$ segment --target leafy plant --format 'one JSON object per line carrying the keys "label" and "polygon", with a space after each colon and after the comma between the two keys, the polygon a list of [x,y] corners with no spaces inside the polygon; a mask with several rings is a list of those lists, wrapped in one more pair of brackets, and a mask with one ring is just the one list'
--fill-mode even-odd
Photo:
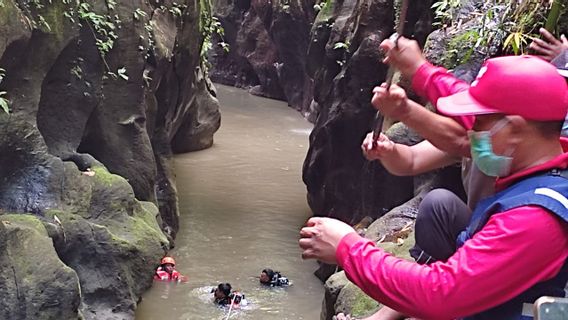
{"label": "leafy plant", "polygon": [[83,71],[79,65],[76,65],[71,68],[70,73],[76,77],[78,79],[82,79],[83,75]]}
{"label": "leafy plant", "polygon": [[117,73],[119,77],[126,81],[129,79],[126,73],[126,68],[124,67],[117,69]]}
{"label": "leafy plant", "polygon": [[0,91],[0,108],[7,114],[11,113],[10,112],[9,107],[9,101],[5,98],[3,97],[5,96],[7,92],[5,91]]}
{"label": "leafy plant", "polygon": [[230,49],[229,44],[224,41],[224,29],[221,23],[218,18],[212,15],[212,8],[210,0],[205,0],[205,8],[202,8],[202,11],[200,23],[201,31],[203,38],[203,42],[200,53],[200,58],[202,66],[206,73],[210,65],[207,60],[207,52],[213,48],[212,41],[213,36],[216,35],[221,39],[218,44],[225,52],[229,52]]}
{"label": "leafy plant", "polygon": [[[118,37],[115,32],[116,26],[109,16],[98,14],[91,10],[91,5],[85,2],[80,2],[78,10],[79,18],[84,21],[86,21],[92,32],[95,38],[96,45],[102,57],[103,57],[112,49],[114,42]],[[113,6],[109,6],[109,10]]]}
{"label": "leafy plant", "polygon": [[[4,96],[8,93],[5,91],[0,91],[0,107],[5,113],[9,114],[9,102]],[[0,83],[2,82],[5,76],[5,69],[1,68],[0,69]]]}
{"label": "leafy plant", "polygon": [[504,42],[503,46],[504,48],[508,48],[510,47],[515,55],[516,55],[520,54],[524,52],[529,39],[532,37],[528,35],[521,32],[513,32],[508,35],[508,36]]}
{"label": "leafy plant", "polygon": [[134,20],[140,20],[141,17],[146,17],[147,15],[147,13],[141,9],[139,8],[138,8],[133,12],[133,16]]}
{"label": "leafy plant", "polygon": [[183,13],[187,7],[187,5],[183,4],[179,4],[175,2],[173,2],[171,7],[167,10],[174,16],[180,17],[184,14]]}
{"label": "leafy plant", "polygon": [[[522,54],[527,53],[528,44],[531,39],[538,36],[538,29],[546,23],[546,11],[551,9],[540,0],[519,0],[510,2],[503,16],[503,20],[498,27],[504,36],[503,49],[504,53]],[[500,3],[505,4],[505,1],[499,1]]]}
{"label": "leafy plant", "polygon": [[[479,17],[483,25],[471,27],[459,37],[467,37],[467,39],[462,38],[462,42],[448,51],[449,56],[455,55],[457,51],[463,52],[463,48],[467,48],[467,52],[458,58],[458,62],[466,62],[472,53],[476,51],[486,56],[496,52],[490,46],[502,43],[502,49],[505,53],[522,54],[526,53],[530,40],[538,36],[538,28],[555,19],[554,13],[547,4],[540,0],[485,0],[478,9],[470,14],[470,16]],[[435,3],[432,7],[435,11],[439,26],[445,27],[457,25],[454,21],[459,5],[459,0],[443,0]],[[545,14],[550,11],[548,18]],[[500,18],[496,18],[499,13]]]}
{"label": "leafy plant", "polygon": [[333,47],[334,50],[341,49],[348,50],[349,48],[349,43],[341,42],[336,42]]}
{"label": "leafy plant", "polygon": [[437,21],[433,24],[443,27],[447,27],[450,26],[460,6],[460,0],[443,0],[434,3],[431,8],[434,9],[435,16]]}

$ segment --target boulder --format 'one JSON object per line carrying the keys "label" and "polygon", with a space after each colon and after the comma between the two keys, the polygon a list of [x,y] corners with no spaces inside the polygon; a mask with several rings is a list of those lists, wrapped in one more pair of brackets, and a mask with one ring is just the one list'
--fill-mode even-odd
{"label": "boulder", "polygon": [[61,261],[56,252],[41,221],[36,217],[30,215],[14,214],[0,215],[0,248],[2,253],[0,257],[0,307],[0,319],[78,319],[80,315],[81,291],[79,285],[79,280],[75,271]]}

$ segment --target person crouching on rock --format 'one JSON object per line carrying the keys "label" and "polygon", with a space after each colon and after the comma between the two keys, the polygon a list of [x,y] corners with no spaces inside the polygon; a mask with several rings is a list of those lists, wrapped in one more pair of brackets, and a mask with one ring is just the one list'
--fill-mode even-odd
{"label": "person crouching on rock", "polygon": [[287,286],[291,285],[288,279],[280,274],[280,272],[276,271],[274,271],[269,268],[265,268],[267,269],[263,269],[260,275],[259,279],[261,284],[273,287],[280,286]]}
{"label": "person crouching on rock", "polygon": [[175,268],[175,260],[171,257],[167,256],[161,259],[160,266],[156,270],[154,278],[155,280],[166,281],[170,281],[185,282],[187,281],[187,277],[181,275]]}
{"label": "person crouching on rock", "polygon": [[240,306],[244,306],[248,304],[247,300],[245,298],[244,294],[236,291],[232,291],[232,286],[228,283],[220,283],[217,287],[212,290],[212,292],[214,295],[214,302],[220,306],[230,306],[234,308]]}

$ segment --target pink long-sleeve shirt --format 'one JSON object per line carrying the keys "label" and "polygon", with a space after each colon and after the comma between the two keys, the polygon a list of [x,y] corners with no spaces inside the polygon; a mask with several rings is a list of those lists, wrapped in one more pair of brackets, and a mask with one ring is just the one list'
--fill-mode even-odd
{"label": "pink long-sleeve shirt", "polygon": [[[493,215],[485,226],[460,248],[448,261],[422,265],[394,257],[375,246],[374,242],[352,233],[347,235],[341,240],[336,253],[337,262],[345,271],[348,278],[374,299],[408,315],[425,319],[453,319],[478,313],[504,303],[538,283],[552,278],[558,273],[568,257],[568,225],[547,210],[537,206],[526,206]],[[413,86],[416,92],[435,103],[439,97],[446,96],[470,87],[444,70],[425,63],[413,77]],[[557,168],[568,169],[568,152],[545,163],[496,181],[496,191],[502,190],[514,182],[533,173]],[[471,128],[475,117],[454,118],[467,128]],[[564,151],[568,151],[568,140],[562,139]]]}
{"label": "pink long-sleeve shirt", "polygon": [[[428,99],[435,107],[437,100],[441,97],[448,96],[458,92],[468,90],[469,84],[457,78],[453,75],[449,73],[444,68],[438,67],[426,62],[419,67],[412,79],[412,87],[417,94]],[[474,116],[459,116],[457,117],[451,117],[467,129],[471,129],[475,118]]]}

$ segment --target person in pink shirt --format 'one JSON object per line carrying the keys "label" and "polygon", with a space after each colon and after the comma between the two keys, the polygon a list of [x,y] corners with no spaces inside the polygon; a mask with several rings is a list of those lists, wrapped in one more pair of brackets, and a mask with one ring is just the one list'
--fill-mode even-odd
{"label": "person in pink shirt", "polygon": [[389,307],[410,316],[426,319],[524,319],[532,314],[530,304],[541,295],[563,296],[568,276],[568,181],[565,176],[568,165],[568,143],[560,139],[560,132],[568,107],[568,86],[553,66],[535,57],[523,56],[488,59],[470,88],[436,100],[437,110],[450,117],[476,118],[468,134],[471,141],[470,153],[475,163],[488,174],[497,177],[495,185],[496,194],[478,203],[466,230],[445,230],[459,236],[452,241],[457,248],[450,257],[428,264],[420,264],[399,259],[386,253],[369,240],[361,237],[348,225],[335,219],[323,218],[311,218],[301,232],[300,246],[303,250],[302,257],[337,264],[344,269],[348,278],[370,296]]}

